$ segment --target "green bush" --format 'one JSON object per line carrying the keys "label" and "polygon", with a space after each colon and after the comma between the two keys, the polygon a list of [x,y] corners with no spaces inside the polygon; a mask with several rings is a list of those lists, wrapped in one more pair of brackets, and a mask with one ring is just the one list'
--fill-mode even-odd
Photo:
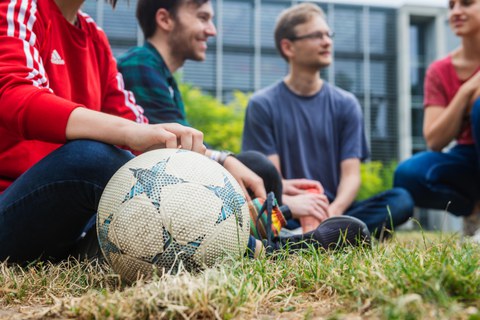
{"label": "green bush", "polygon": [[362,182],[361,187],[357,196],[357,200],[364,200],[374,195],[392,188],[393,184],[393,176],[397,163],[395,162],[391,162],[386,165],[379,161],[373,161],[369,162],[361,163],[361,180]]}
{"label": "green bush", "polygon": [[191,125],[204,133],[204,140],[212,149],[221,150],[229,150],[236,153],[240,152],[241,148],[241,142],[245,112],[249,97],[249,95],[239,91],[234,91],[234,99],[227,105],[223,104],[214,97],[201,92],[201,90],[188,84],[181,84],[180,89],[185,106],[187,118]]}

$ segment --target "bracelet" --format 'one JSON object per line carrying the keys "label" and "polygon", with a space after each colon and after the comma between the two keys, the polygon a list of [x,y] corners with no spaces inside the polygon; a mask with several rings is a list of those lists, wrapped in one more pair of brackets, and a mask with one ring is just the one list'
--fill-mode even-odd
{"label": "bracelet", "polygon": [[235,156],[235,154],[229,151],[212,151],[210,157],[210,158],[218,163],[223,166],[225,161],[228,156]]}
{"label": "bracelet", "polygon": [[220,152],[218,151],[212,151],[210,157],[210,159],[215,160],[213,161],[219,162],[220,156]]}
{"label": "bracelet", "polygon": [[220,154],[219,160],[217,162],[223,166],[225,161],[227,158],[227,157],[231,156],[235,157],[235,154],[229,151],[221,151]]}

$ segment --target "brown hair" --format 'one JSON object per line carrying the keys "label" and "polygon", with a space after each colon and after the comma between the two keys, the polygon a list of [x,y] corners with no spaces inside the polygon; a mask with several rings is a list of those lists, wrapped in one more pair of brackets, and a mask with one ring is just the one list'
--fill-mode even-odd
{"label": "brown hair", "polygon": [[[159,9],[163,8],[167,10],[175,18],[179,7],[186,3],[193,3],[199,7],[205,3],[209,2],[211,0],[139,0],[137,4],[136,15],[137,19],[146,39],[147,39],[153,36],[156,30],[156,14]],[[117,1],[115,0],[108,0],[111,1]]]}
{"label": "brown hair", "polygon": [[325,19],[325,13],[320,7],[315,4],[311,3],[303,3],[291,7],[284,10],[277,19],[275,28],[274,33],[275,44],[277,49],[283,58],[288,61],[281,48],[280,42],[284,39],[292,39],[296,36],[294,28],[298,25],[303,24],[309,21],[313,18],[317,16],[322,17],[320,18]]}

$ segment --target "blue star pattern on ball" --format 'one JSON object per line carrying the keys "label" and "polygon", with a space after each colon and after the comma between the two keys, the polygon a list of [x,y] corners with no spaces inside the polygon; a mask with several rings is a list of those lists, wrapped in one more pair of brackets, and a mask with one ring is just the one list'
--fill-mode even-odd
{"label": "blue star pattern on ball", "polygon": [[130,191],[125,197],[124,202],[144,193],[150,199],[152,204],[158,209],[160,206],[160,196],[162,188],[166,186],[186,182],[182,179],[174,176],[165,172],[167,164],[170,158],[157,163],[150,169],[134,168],[130,168],[137,181],[133,186]]}
{"label": "blue star pattern on ball", "polygon": [[98,238],[100,245],[105,251],[107,254],[114,253],[122,253],[122,252],[114,243],[109,240],[108,235],[109,230],[111,222],[113,218],[113,214],[110,214],[104,221],[102,225],[99,226],[98,233]]}
{"label": "blue star pattern on ball", "polygon": [[181,262],[187,271],[199,270],[200,266],[195,261],[193,257],[204,239],[205,235],[200,236],[194,241],[189,242],[185,245],[178,243],[163,225],[163,239],[164,241],[163,252],[158,254],[152,259],[152,263],[161,266],[171,268],[174,272],[178,271]]}
{"label": "blue star pattern on ball", "polygon": [[217,197],[221,199],[223,204],[217,220],[216,225],[224,221],[234,214],[237,217],[240,227],[243,227],[243,221],[242,214],[236,211],[246,202],[244,195],[237,192],[225,174],[224,175],[224,187],[212,186],[205,186],[207,189],[212,190]]}

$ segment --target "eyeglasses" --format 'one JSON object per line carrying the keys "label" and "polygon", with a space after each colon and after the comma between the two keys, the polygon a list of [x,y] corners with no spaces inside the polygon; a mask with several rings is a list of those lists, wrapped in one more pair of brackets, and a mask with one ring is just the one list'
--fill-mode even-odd
{"label": "eyeglasses", "polygon": [[321,32],[323,31],[317,31],[312,33],[300,36],[294,36],[289,38],[290,41],[296,41],[305,39],[322,40],[326,37],[330,39],[334,38],[335,34],[333,31]]}

